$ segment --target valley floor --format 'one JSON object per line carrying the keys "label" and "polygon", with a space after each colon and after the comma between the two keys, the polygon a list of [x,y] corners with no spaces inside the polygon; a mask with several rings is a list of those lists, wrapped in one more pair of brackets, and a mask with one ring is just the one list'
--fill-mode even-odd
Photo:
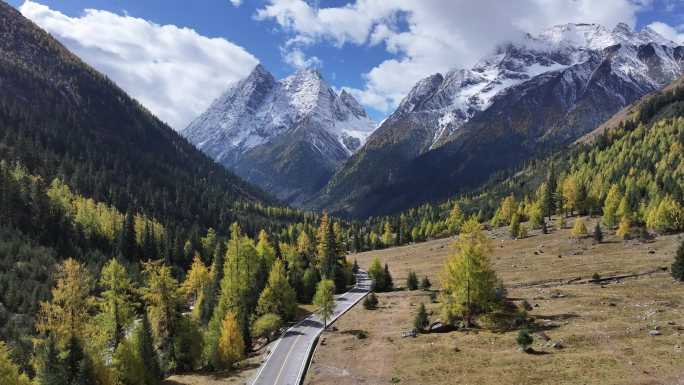
{"label": "valley floor", "polygon": [[[493,238],[494,254],[491,260],[498,274],[508,288],[508,297],[519,303],[525,299],[534,307],[529,313],[544,330],[543,336],[535,334],[534,348],[539,354],[518,353],[515,339],[518,331],[496,332],[485,330],[439,334],[421,334],[416,338],[402,338],[401,333],[410,329],[419,303],[425,302],[432,322],[439,317],[439,304],[432,304],[426,291],[398,291],[378,295],[381,305],[374,312],[357,306],[336,322],[337,330],[324,333],[307,376],[307,384],[472,384],[684,384],[684,285],[675,282],[664,268],[669,267],[681,236],[673,235],[659,237],[652,241],[622,241],[606,230],[604,243],[595,245],[591,239],[575,240],[570,238],[571,219],[566,228],[545,235],[533,231],[527,239],[511,240],[505,227],[487,232]],[[396,285],[403,286],[409,269],[417,272],[419,279],[427,275],[436,287],[439,283],[439,275],[453,239],[443,239],[420,244],[352,255],[366,269],[375,256],[388,263]],[[649,273],[599,284],[586,282],[596,273],[603,277],[645,273]],[[584,218],[588,228],[592,229],[596,219]],[[367,338],[358,339],[359,330],[367,332]],[[562,350],[550,346],[555,342],[562,344]],[[651,330],[658,330],[660,335],[650,336]]]}

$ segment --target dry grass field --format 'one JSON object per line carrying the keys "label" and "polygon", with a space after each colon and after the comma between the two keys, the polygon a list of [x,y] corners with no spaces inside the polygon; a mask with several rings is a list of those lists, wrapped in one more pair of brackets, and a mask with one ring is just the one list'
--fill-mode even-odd
{"label": "dry grass field", "polygon": [[[316,351],[306,381],[307,385],[388,384],[655,384],[684,384],[684,285],[674,282],[666,270],[598,284],[586,282],[595,273],[608,277],[653,271],[671,264],[680,236],[663,236],[647,242],[620,240],[604,229],[605,242],[595,245],[591,239],[575,240],[570,238],[570,229],[558,230],[546,235],[533,231],[527,239],[511,240],[505,228],[487,232],[493,238],[494,254],[491,261],[508,289],[508,297],[519,303],[525,298],[533,307],[529,314],[544,332],[535,336],[533,347],[538,354],[525,354],[517,351],[515,340],[518,331],[498,332],[483,330],[437,334],[421,334],[414,338],[401,338],[401,332],[410,329],[419,303],[426,303],[432,322],[438,318],[439,304],[430,303],[428,293],[420,291],[398,291],[379,295],[380,307],[376,310],[366,310],[361,306],[356,307],[335,323],[337,330],[325,333]],[[437,287],[442,266],[453,240],[436,240],[420,244],[353,255],[362,267],[367,267],[375,256],[388,263],[396,285],[403,287],[408,270],[415,270],[420,278],[426,274]],[[357,330],[367,331],[368,338],[358,339]],[[592,229],[595,220],[585,218],[588,228]],[[561,345],[560,349],[550,346],[555,342]],[[658,337],[648,334],[658,329]]]}

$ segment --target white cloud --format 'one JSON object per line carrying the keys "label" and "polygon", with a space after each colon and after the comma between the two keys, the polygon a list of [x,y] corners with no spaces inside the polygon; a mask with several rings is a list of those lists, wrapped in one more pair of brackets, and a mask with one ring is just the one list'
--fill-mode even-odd
{"label": "white cloud", "polygon": [[661,22],[654,22],[648,25],[649,27],[667,39],[668,39],[680,44],[684,44],[684,25],[680,25],[676,27],[673,27],[665,23]]}
{"label": "white cloud", "polygon": [[238,7],[242,4],[242,0],[230,0],[231,4],[235,7]]}
{"label": "white cloud", "polygon": [[256,20],[273,20],[293,36],[290,40],[302,45],[327,42],[339,47],[346,44],[361,45],[382,45],[394,57],[377,65],[364,75],[366,83],[364,90],[351,90],[365,105],[384,111],[393,109],[417,80],[433,73],[468,66],[503,40],[513,39],[524,32],[537,33],[548,26],[571,22],[595,22],[610,28],[622,21],[634,26],[638,10],[651,5],[649,0],[522,0],[507,2],[496,0],[454,0],[450,1],[436,0],[358,0],[345,6],[314,9],[304,0],[269,0],[268,4],[256,12]]}
{"label": "white cloud", "polygon": [[315,56],[307,57],[301,49],[294,47],[296,48],[281,48],[281,54],[285,63],[286,63],[297,69],[317,67],[322,67],[322,62],[319,58]]}
{"label": "white cloud", "polygon": [[241,47],[221,38],[210,38],[200,35],[192,29],[168,25],[158,25],[143,19],[87,8],[80,17],[70,17],[41,4],[27,0],[20,8],[21,13],[49,32],[86,62],[105,74],[154,113],[177,130],[185,127],[189,121],[198,115],[231,83],[248,75],[259,60]]}

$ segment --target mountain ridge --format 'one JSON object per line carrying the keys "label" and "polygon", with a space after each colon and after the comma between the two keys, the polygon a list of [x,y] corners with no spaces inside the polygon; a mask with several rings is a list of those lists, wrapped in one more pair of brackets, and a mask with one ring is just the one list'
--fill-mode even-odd
{"label": "mountain ridge", "polygon": [[389,213],[430,201],[434,201],[477,186],[492,173],[571,142],[593,129],[632,101],[667,84],[684,70],[684,48],[659,36],[650,28],[635,33],[622,23],[611,31],[597,24],[569,24],[550,28],[535,38],[529,34],[522,43],[503,44],[468,70],[455,70],[430,76],[418,82],[396,110],[371,136],[367,142],[305,207],[329,210],[356,217]]}

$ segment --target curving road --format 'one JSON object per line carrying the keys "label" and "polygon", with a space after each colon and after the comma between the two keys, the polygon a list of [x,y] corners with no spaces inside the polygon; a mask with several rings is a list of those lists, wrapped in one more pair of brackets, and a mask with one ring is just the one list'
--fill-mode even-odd
{"label": "curving road", "polygon": [[[276,343],[266,361],[261,367],[252,383],[254,385],[299,385],[303,378],[310,352],[323,329],[322,320],[316,315],[311,315],[286,331]],[[328,323],[332,322],[352,307],[368,293],[371,287],[371,281],[366,272],[359,272],[356,277],[357,285],[349,291],[336,297],[336,303],[333,315]]]}

